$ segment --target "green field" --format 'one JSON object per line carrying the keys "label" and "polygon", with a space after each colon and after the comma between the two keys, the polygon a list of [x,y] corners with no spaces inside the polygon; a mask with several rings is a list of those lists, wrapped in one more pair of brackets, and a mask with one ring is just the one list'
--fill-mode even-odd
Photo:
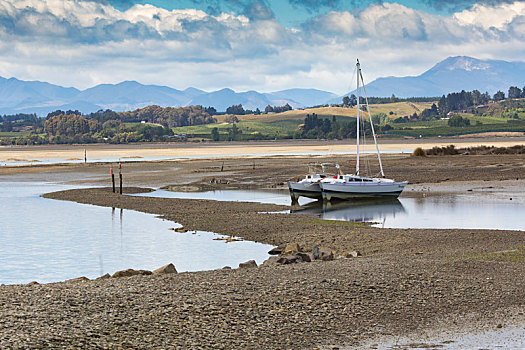
{"label": "green field", "polygon": [[[266,137],[269,138],[291,138],[301,123],[301,120],[282,120],[278,121],[265,122],[253,121],[239,121],[235,126],[240,130],[241,134],[239,134],[237,139],[254,139]],[[213,123],[215,124],[210,124],[173,128],[173,131],[177,134],[187,134],[199,138],[211,138],[211,133],[213,128],[217,128],[221,137],[221,140],[226,140],[230,129],[232,128],[232,124],[226,123]]]}
{"label": "green field", "polygon": [[20,137],[24,137],[29,135],[32,133],[29,131],[22,131],[18,132],[14,131],[8,132],[1,132],[0,130],[0,137],[7,138]]}
{"label": "green field", "polygon": [[[304,120],[307,114],[311,114],[314,113],[321,117],[330,117],[334,116],[347,117],[356,117],[357,112],[355,107],[350,108],[342,107],[321,107],[317,108],[313,108],[292,110],[281,113],[262,114],[256,115],[254,114],[240,115],[235,116],[241,121],[248,121],[269,122],[287,120]],[[387,114],[392,119],[402,116],[411,115],[415,112],[419,114],[423,110],[430,107],[433,103],[423,103],[399,102],[398,103],[378,104],[370,105],[370,110],[372,114],[383,113]],[[228,115],[218,115],[213,117],[220,123],[224,122]]]}
{"label": "green field", "polygon": [[[292,110],[280,113],[236,115],[238,122],[233,125],[231,115],[215,115],[216,123],[172,128],[173,132],[178,135],[185,134],[189,140],[213,139],[212,130],[217,127],[219,141],[234,140],[242,141],[251,140],[285,139],[302,137],[321,138],[331,138],[352,137],[348,131],[351,124],[343,122],[356,118],[357,113],[355,108],[339,107],[319,107],[315,108]],[[452,112],[470,121],[470,125],[462,127],[450,127],[447,119],[436,119],[428,121],[422,121],[414,118],[422,118],[422,111],[431,107],[432,102],[422,103],[402,102],[370,105],[371,115],[384,114],[381,118],[376,120],[381,124],[376,128],[377,133],[392,137],[432,137],[477,134],[491,132],[514,132],[525,133],[525,99],[512,99],[499,102],[492,102],[488,105],[468,108],[460,112]],[[0,132],[0,141],[6,144],[22,141],[25,137],[30,144],[42,141],[34,137],[46,138],[47,134],[34,134],[29,129],[18,132]],[[114,142],[138,142],[134,139],[129,140],[133,130],[127,130],[123,133],[116,135],[120,131],[115,129]],[[125,129],[134,129],[143,123],[124,122]],[[319,119],[311,118],[307,128],[303,129],[305,118],[315,113]],[[407,116],[414,121],[405,122],[394,122],[398,118]],[[170,137],[158,136],[158,140],[174,140]],[[326,118],[332,122],[334,118],[340,123],[329,123],[322,121]],[[312,120],[320,124],[312,127]],[[147,125],[161,126],[159,124],[147,123]],[[362,118],[366,117],[367,113],[362,113]],[[328,129],[320,127],[324,123]],[[430,118],[429,114],[424,114],[426,118]],[[235,126],[237,133],[233,132]]]}
{"label": "green field", "polygon": [[[394,123],[393,120],[401,116],[417,113],[431,106],[431,103],[413,103],[401,102],[397,103],[373,105],[370,107],[372,114],[385,113],[390,121],[388,123],[393,129],[379,133],[394,136],[423,137],[449,136],[493,132],[525,132],[525,113],[521,110],[516,111],[518,119],[506,117],[514,114],[514,110],[497,115],[475,115],[471,113],[458,113],[463,117],[470,119],[471,126],[461,127],[452,127],[448,125],[448,120],[416,121],[404,123]],[[254,115],[242,115],[236,116],[240,121],[235,125],[242,132],[234,138],[238,140],[244,140],[284,138],[292,138],[298,135],[301,126],[307,114],[315,113],[321,118],[331,118],[335,116],[337,120],[356,118],[356,108],[326,107],[301,110],[293,110],[282,113]],[[231,139],[230,131],[232,124],[224,122],[229,115],[215,116],[218,123],[174,128],[173,131],[178,134],[187,134],[189,137],[211,139],[212,128],[218,128],[220,141]]]}
{"label": "green field", "polygon": [[[357,113],[355,108],[331,107],[319,107],[306,109],[292,110],[281,113],[236,115],[239,122],[235,125],[243,132],[235,139],[239,140],[260,139],[287,138],[292,138],[296,134],[307,115],[315,113],[320,118],[328,118],[332,119],[335,116],[337,120],[356,118]],[[232,128],[232,124],[224,122],[231,115],[216,115],[217,123],[201,125],[172,128],[176,134],[187,134],[189,137],[211,139],[211,132],[213,128],[217,127],[220,135],[220,140],[228,140],[228,131]],[[394,119],[400,116],[409,115],[430,107],[432,103],[414,103],[401,102],[397,103],[370,105],[371,114],[384,113],[388,115],[390,119]]]}
{"label": "green field", "polygon": [[508,119],[495,116],[482,116],[462,115],[470,120],[471,125],[462,127],[452,127],[448,125],[448,120],[438,120],[423,122],[414,122],[395,124],[396,123],[389,124],[395,129],[386,132],[386,134],[403,136],[422,137],[450,136],[493,132],[525,132],[525,120]]}

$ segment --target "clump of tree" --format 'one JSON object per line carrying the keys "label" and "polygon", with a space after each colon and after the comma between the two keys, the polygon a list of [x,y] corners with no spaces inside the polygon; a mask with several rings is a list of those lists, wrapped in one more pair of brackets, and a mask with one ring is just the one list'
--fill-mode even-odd
{"label": "clump of tree", "polygon": [[64,111],[60,110],[56,110],[56,111],[51,112],[47,115],[46,119],[48,119],[54,116],[65,115],[82,115],[82,113],[80,111],[76,110],[70,110]]}
{"label": "clump of tree", "polygon": [[431,107],[431,108],[423,110],[420,115],[420,119],[424,121],[428,121],[432,120],[437,119],[440,117],[438,108],[434,102]]}
{"label": "clump of tree", "polygon": [[228,116],[225,118],[225,122],[231,124],[239,122],[239,119],[234,115],[230,115],[232,116]]}
{"label": "clump of tree", "polygon": [[238,105],[233,105],[227,108],[226,110],[226,114],[239,115],[244,115],[246,112],[241,103]]}
{"label": "clump of tree", "polygon": [[110,120],[120,120],[120,114],[109,109],[105,109],[107,110],[100,110],[96,112],[86,115],[86,118],[96,120],[102,124]]}
{"label": "clump of tree", "polygon": [[0,124],[0,131],[3,132],[12,132],[13,130],[13,123],[9,121],[5,121]]}
{"label": "clump of tree", "polygon": [[214,127],[211,132],[211,136],[213,141],[219,141],[220,139],[219,132],[217,127]]}
{"label": "clump of tree", "polygon": [[74,114],[60,114],[58,115],[53,115],[46,119],[44,126],[47,133],[52,136],[72,136],[89,133],[95,133],[101,129],[101,124],[95,120],[89,120],[83,116]]}
{"label": "clump of tree", "polygon": [[457,115],[453,115],[448,121],[448,125],[452,127],[463,127],[470,126],[470,121],[468,118]]}
{"label": "clump of tree", "polygon": [[217,114],[217,110],[213,107],[210,106],[205,108],[205,112],[209,114],[211,116],[215,115]]}
{"label": "clump of tree", "polygon": [[511,86],[508,91],[508,98],[510,99],[525,98],[525,87],[522,88],[524,89],[521,89],[515,86]]}
{"label": "clump of tree", "polygon": [[211,117],[209,113],[201,106],[192,106],[175,108],[171,107],[162,107],[155,105],[154,105],[128,112],[123,112],[119,113],[120,120],[124,122],[141,122],[143,121],[171,128],[176,127],[206,124],[217,122],[215,118]]}
{"label": "clump of tree", "polygon": [[39,119],[35,113],[30,114],[22,113],[16,113],[18,114],[10,115],[6,115],[0,116],[0,122],[16,122],[27,121],[34,122],[38,120]]}
{"label": "clump of tree", "polygon": [[162,140],[166,136],[173,136],[173,132],[170,128],[153,125],[145,124],[141,124],[136,126],[134,132],[138,141],[157,141]]}
{"label": "clump of tree", "polygon": [[327,118],[319,118],[317,114],[313,113],[314,114],[308,114],[305,118],[302,133],[302,138],[326,138],[328,134],[332,131],[332,122]]}
{"label": "clump of tree", "polygon": [[31,134],[29,135],[15,138],[9,137],[0,138],[0,145],[38,145],[47,144],[50,142],[45,138],[35,134]]}
{"label": "clump of tree", "polygon": [[292,108],[288,103],[283,106],[275,106],[267,105],[264,112],[267,114],[270,113],[281,113],[290,110],[294,109]]}
{"label": "clump of tree", "polygon": [[386,113],[380,112],[372,115],[372,122],[376,125],[386,125],[389,121],[390,123],[390,118],[388,117]]}
{"label": "clump of tree", "polygon": [[504,92],[500,90],[495,93],[492,97],[487,92],[483,93],[477,90],[474,90],[470,92],[465,91],[450,93],[447,96],[443,95],[440,99],[438,105],[438,110],[441,115],[446,115],[448,112],[465,110],[473,106],[486,105],[490,100],[499,101],[503,101],[507,99],[512,99],[525,98],[525,87],[521,89],[515,86],[511,86],[508,90],[508,97],[506,97]]}
{"label": "clump of tree", "polygon": [[[439,97],[417,97],[403,98],[399,98],[392,94],[391,97],[368,97],[368,102],[371,104],[383,104],[401,102],[431,102],[435,101],[439,99]],[[343,103],[339,106],[346,107],[351,107],[357,105],[357,98],[355,94],[350,94],[352,95],[343,97]],[[360,103],[364,103],[364,98],[360,95]]]}
{"label": "clump of tree", "polygon": [[406,123],[410,122],[419,121],[420,120],[420,116],[416,113],[418,112],[414,112],[411,116],[407,116],[399,117],[393,120],[393,123]]}
{"label": "clump of tree", "polygon": [[403,117],[399,117],[393,120],[393,123],[399,124],[400,123],[406,123],[410,122],[410,118],[407,116],[401,116]]}
{"label": "clump of tree", "polygon": [[16,132],[30,130],[28,131],[41,132],[44,124],[44,119],[39,117],[35,114],[18,113],[18,114],[0,116],[0,131],[5,132]]}
{"label": "clump of tree", "polygon": [[494,99],[496,101],[500,101],[505,99],[505,93],[499,90],[494,94],[493,100]]}
{"label": "clump of tree", "polygon": [[482,94],[478,90],[474,90],[471,92],[467,92],[464,90],[458,93],[449,93],[445,98],[445,95],[442,96],[438,103],[438,108],[441,115],[445,115],[452,111],[464,110],[472,106],[484,104],[487,104],[491,99],[490,95],[486,92]]}
{"label": "clump of tree", "polygon": [[55,143],[86,143],[97,142],[97,138],[92,135],[101,130],[101,124],[96,120],[89,120],[82,115],[72,114],[62,114],[52,113],[45,119],[44,128],[49,137],[49,141]]}
{"label": "clump of tree", "polygon": [[[307,138],[311,139],[314,138],[336,138],[340,139],[349,138],[356,138],[356,119],[346,119],[342,120],[337,118],[336,116],[332,116],[332,118],[320,118],[317,114],[313,113],[314,114],[307,114],[301,129],[300,133],[296,134],[295,137]],[[364,129],[365,135],[371,136],[371,128],[370,123],[364,123],[363,129]],[[376,129],[380,126],[374,125]]]}
{"label": "clump of tree", "polygon": [[236,140],[238,135],[242,134],[242,130],[241,130],[237,127],[235,123],[234,123],[231,128],[228,128],[228,140],[232,141]]}

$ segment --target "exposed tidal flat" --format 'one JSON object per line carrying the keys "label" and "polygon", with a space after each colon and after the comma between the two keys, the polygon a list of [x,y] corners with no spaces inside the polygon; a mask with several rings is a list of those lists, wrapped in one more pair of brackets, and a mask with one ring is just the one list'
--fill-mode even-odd
{"label": "exposed tidal flat", "polygon": [[[353,140],[283,140],[279,141],[223,142],[189,142],[133,144],[46,145],[38,146],[0,146],[0,165],[29,165],[64,163],[83,163],[86,155],[88,162],[113,162],[119,159],[138,161],[143,160],[154,161],[159,160],[237,157],[256,156],[293,155],[316,155],[349,154],[356,151]],[[525,143],[525,137],[495,138],[490,139],[472,136],[468,137],[429,138],[420,139],[414,138],[398,138],[381,140],[381,151],[389,153],[411,153],[416,147],[429,148],[436,146],[442,147],[451,144],[455,144],[459,147],[473,147],[481,145],[493,145],[497,147],[505,147]],[[362,145],[360,151],[375,152],[374,144]]]}
{"label": "exposed tidal flat", "polygon": [[[267,214],[290,209],[286,205],[121,195],[111,193],[108,187],[107,164],[1,168],[0,179],[34,180],[38,178],[98,188],[81,188],[46,194],[48,198],[160,215],[189,229],[217,232],[275,246],[297,242],[303,251],[311,251],[314,246],[328,247],[336,252],[359,251],[363,257],[242,269],[189,272],[160,276],[141,276],[113,279],[33,285],[9,285],[0,287],[0,347],[202,348],[250,348],[257,349],[359,347],[381,348],[382,344],[396,345],[383,339],[403,339],[408,336],[434,340],[433,334],[453,333],[433,345],[450,346],[460,330],[475,333],[522,326],[525,295],[525,243],[523,231],[477,229],[383,229],[360,223],[323,220],[316,215]],[[347,170],[353,169],[353,157],[341,156],[238,158],[165,162],[124,163],[125,185],[186,191],[282,187],[284,180],[305,172],[308,160],[338,162]],[[384,161],[388,176],[412,182],[404,196],[422,199],[457,192],[522,203],[525,174],[524,155],[415,157],[389,155]]]}

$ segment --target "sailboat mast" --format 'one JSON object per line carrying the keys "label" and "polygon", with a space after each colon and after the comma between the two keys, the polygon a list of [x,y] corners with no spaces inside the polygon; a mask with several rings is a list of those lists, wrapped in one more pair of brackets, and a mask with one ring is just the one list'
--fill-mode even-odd
{"label": "sailboat mast", "polygon": [[367,96],[363,77],[361,72],[360,70],[359,74],[361,78],[361,81],[363,85],[363,92],[365,100],[367,111],[369,118],[372,133],[378,158],[380,168],[380,172],[382,177],[385,177],[382,164],[381,157],[379,149],[375,132],[373,124],[372,116],[371,115]]}
{"label": "sailboat mast", "polygon": [[356,171],[356,175],[359,175],[359,171],[360,171],[359,167],[359,163],[360,157],[359,152],[360,134],[360,130],[359,126],[360,122],[360,103],[359,92],[360,68],[360,64],[358,58],[357,60],[357,65],[356,63],[357,69],[357,140],[356,144],[357,146],[357,154]]}

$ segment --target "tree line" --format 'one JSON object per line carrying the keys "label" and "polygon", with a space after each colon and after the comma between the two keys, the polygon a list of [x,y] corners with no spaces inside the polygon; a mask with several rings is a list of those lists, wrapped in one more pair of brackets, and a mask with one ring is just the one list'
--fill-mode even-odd
{"label": "tree line", "polygon": [[438,107],[440,114],[445,115],[450,112],[464,110],[470,107],[488,104],[491,101],[501,101],[507,99],[525,98],[525,87],[521,89],[515,86],[511,86],[508,90],[507,97],[504,92],[500,90],[496,92],[493,96],[490,96],[488,92],[482,93],[478,90],[468,91],[463,90],[460,92],[449,93],[447,96],[443,95],[438,102]]}
{"label": "tree line", "polygon": [[[313,113],[307,115],[304,120],[304,123],[294,138],[301,138],[314,139],[325,138],[332,139],[357,138],[357,119],[339,118],[332,116],[332,118],[320,117],[317,114]],[[363,123],[361,132],[364,132],[364,135],[369,136],[373,135],[370,123]],[[380,115],[374,115],[372,119],[374,123],[374,127],[376,131],[381,131],[384,126],[376,125],[376,121],[382,118]],[[387,129],[391,129],[391,125],[385,125]]]}
{"label": "tree line", "polygon": [[[171,107],[150,106],[127,112],[117,112],[110,110],[100,110],[96,112],[84,115],[77,110],[58,110],[48,113],[47,118],[39,118],[34,114],[20,114],[1,117],[0,131],[15,131],[14,124],[32,127],[32,134],[16,139],[2,139],[1,144],[9,144],[14,142],[21,144],[70,143],[81,143],[104,142],[123,143],[145,141],[161,141],[174,135],[171,128],[175,127],[213,123],[217,121],[201,106],[194,106],[175,108]],[[36,135],[46,133],[46,136]]]}
{"label": "tree line", "polygon": [[[403,98],[399,98],[392,94],[391,97],[368,97],[369,104],[382,104],[402,102],[430,102],[438,100],[438,97],[417,97]],[[342,100],[342,104],[336,106],[345,107],[354,107],[357,103],[357,97],[354,93],[349,96],[344,96]],[[366,99],[362,96],[359,97],[360,104],[364,104]],[[327,104],[323,106],[328,106]]]}
{"label": "tree line", "polygon": [[241,104],[229,106],[226,110],[226,114],[238,115],[253,114],[258,115],[264,113],[264,114],[273,113],[279,113],[294,109],[287,103],[283,106],[275,106],[267,105],[264,110],[264,112],[261,112],[258,107],[254,110],[245,109]]}

